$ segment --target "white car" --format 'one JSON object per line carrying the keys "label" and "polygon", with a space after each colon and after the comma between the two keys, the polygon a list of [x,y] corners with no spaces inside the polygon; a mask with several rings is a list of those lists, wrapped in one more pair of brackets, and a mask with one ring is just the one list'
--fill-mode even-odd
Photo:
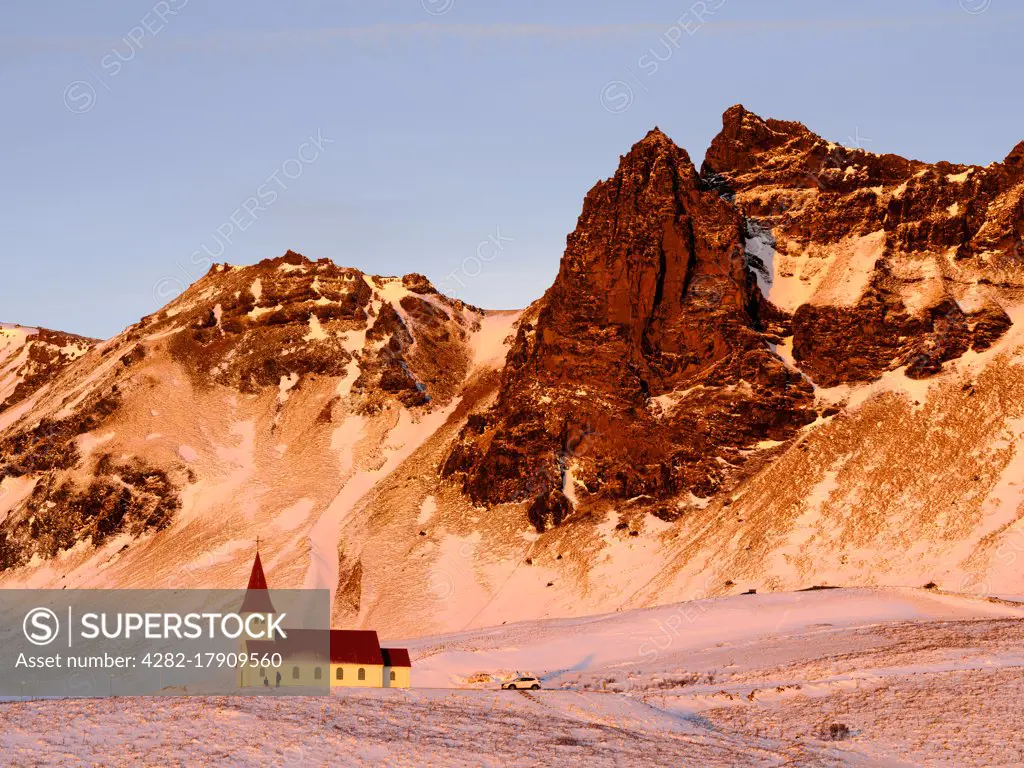
{"label": "white car", "polygon": [[502,684],[502,689],[509,690],[523,689],[538,690],[541,688],[540,682],[537,677],[525,676],[519,676],[508,682]]}

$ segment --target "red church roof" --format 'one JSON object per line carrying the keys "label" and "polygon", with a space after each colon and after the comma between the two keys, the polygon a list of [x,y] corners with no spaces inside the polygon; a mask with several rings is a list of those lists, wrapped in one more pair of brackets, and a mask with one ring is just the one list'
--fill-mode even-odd
{"label": "red church roof", "polygon": [[[327,662],[328,644],[327,630],[309,629],[295,629],[283,628],[288,637],[267,641],[248,641],[247,650],[252,653],[261,654],[280,653],[285,661],[303,659]],[[376,632],[371,630],[329,630],[329,662],[335,664],[383,665],[385,662]]]}
{"label": "red church roof", "polygon": [[374,630],[339,630],[331,629],[330,634],[330,651],[332,663],[366,664],[383,665],[384,662],[377,634]]}
{"label": "red church roof", "polygon": [[246,594],[240,610],[241,613],[274,613],[275,611],[269,597],[267,583],[258,551],[252,567]]}
{"label": "red church roof", "polygon": [[398,667],[412,667],[408,650],[403,648],[399,649],[394,648],[390,649],[382,647],[381,651],[384,661],[385,666]]}

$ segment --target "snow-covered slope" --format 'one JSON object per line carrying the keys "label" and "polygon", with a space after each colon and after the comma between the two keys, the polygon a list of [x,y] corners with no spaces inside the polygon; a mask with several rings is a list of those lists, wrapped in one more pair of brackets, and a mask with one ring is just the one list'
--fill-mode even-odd
{"label": "snow-covered slope", "polygon": [[[69,364],[82,356],[95,344],[95,340],[57,331],[0,323],[0,419],[4,419],[4,412],[29,399]],[[1,430],[5,421],[0,421]]]}
{"label": "snow-covered slope", "polygon": [[363,495],[385,478],[467,402],[463,387],[494,370],[517,313],[487,313],[440,296],[422,277],[379,278],[291,254],[247,268],[216,267],[172,304],[90,351],[31,399],[4,414],[8,421],[0,437],[0,523],[5,586],[133,587],[150,586],[236,587],[244,583],[257,536],[261,537],[264,561],[276,587],[337,587],[339,532]]}

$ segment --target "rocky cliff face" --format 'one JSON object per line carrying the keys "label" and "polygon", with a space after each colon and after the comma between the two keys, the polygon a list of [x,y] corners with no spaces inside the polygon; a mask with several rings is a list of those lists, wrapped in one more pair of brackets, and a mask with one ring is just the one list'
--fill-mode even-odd
{"label": "rocky cliff face", "polygon": [[655,129],[624,156],[614,177],[595,186],[586,197],[576,230],[570,235],[557,279],[538,305],[535,322],[523,321],[507,361],[496,405],[472,418],[442,469],[446,475],[458,477],[474,502],[487,504],[531,500],[530,517],[539,530],[562,521],[584,497],[623,499],[642,496],[658,499],[687,491],[706,498],[743,471],[747,451],[762,441],[783,441],[815,417],[810,386],[769,350],[769,342],[776,337],[752,273],[745,266],[742,221],[735,208],[698,177],[687,153]]}
{"label": "rocky cliff face", "polygon": [[16,325],[0,324],[0,413],[24,401],[52,379],[68,365],[85,354],[96,344],[96,340],[58,331],[39,328],[28,328]]}
{"label": "rocky cliff face", "polygon": [[793,353],[804,372],[822,386],[870,380],[887,370],[905,365],[912,377],[928,377],[969,349],[984,350],[1010,326],[1004,306],[1019,299],[1024,265],[1021,235],[1024,230],[1024,142],[1002,161],[983,168],[941,162],[932,164],[840,146],[824,140],[799,123],[762,119],[737,105],[724,113],[722,130],[709,147],[701,173],[746,217],[748,258],[769,301],[792,315]]}

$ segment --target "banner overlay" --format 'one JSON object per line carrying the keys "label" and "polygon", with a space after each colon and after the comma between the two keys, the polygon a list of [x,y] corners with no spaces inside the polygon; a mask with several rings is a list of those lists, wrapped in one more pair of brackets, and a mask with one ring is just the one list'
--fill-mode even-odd
{"label": "banner overlay", "polygon": [[330,590],[0,590],[0,696],[15,697],[150,695],[322,695],[330,693]]}

